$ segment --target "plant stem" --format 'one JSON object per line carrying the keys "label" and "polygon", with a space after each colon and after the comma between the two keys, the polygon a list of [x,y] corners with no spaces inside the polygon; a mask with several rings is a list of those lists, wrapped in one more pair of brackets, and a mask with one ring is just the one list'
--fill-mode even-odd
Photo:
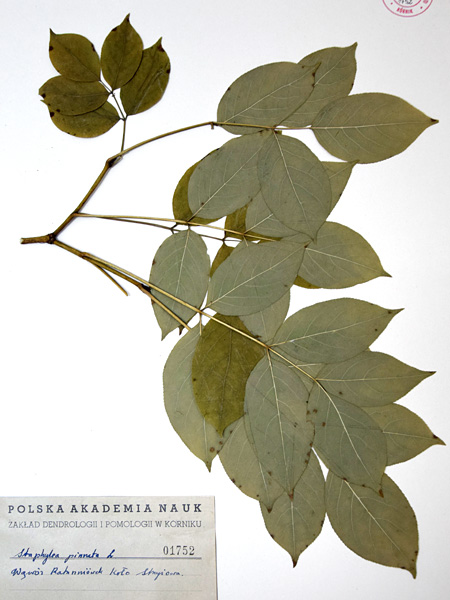
{"label": "plant stem", "polygon": [[[136,286],[178,322],[183,327],[189,330],[189,326],[150,292],[153,290],[184,306],[197,313],[200,317],[204,316],[222,325],[261,346],[297,369],[312,380],[317,381],[297,365],[276,351],[272,347],[260,340],[226,323],[202,310],[188,303],[130,272],[122,268],[89,253],[83,252],[58,240],[58,236],[75,218],[80,217],[100,218],[113,220],[138,222],[143,221],[150,221],[171,222],[179,225],[206,227],[234,235],[259,239],[272,240],[261,236],[239,232],[216,226],[168,218],[138,217],[133,217],[109,215],[92,215],[81,212],[109,172],[126,154],[160,139],[180,133],[207,126],[212,128],[216,126],[220,127],[231,124],[213,121],[209,121],[185,127],[152,137],[128,148],[124,149],[126,126],[126,118],[125,116],[122,143],[122,148],[120,152],[106,160],[105,165],[85,196],[78,205],[58,227],[51,234],[20,239],[22,244],[41,243],[47,243],[55,245],[85,260],[101,270],[110,279],[126,294],[126,290],[113,278],[111,274],[115,275]],[[232,123],[232,127],[243,127],[276,131],[292,129],[248,124]],[[309,127],[293,129],[312,129]]]}
{"label": "plant stem", "polygon": [[[106,160],[105,165],[86,195],[80,203],[60,225],[56,228],[54,232],[45,236],[39,236],[24,238],[20,239],[22,244],[41,243],[53,243],[61,232],[76,218],[95,192],[111,168],[117,164],[125,155],[139,148],[161,139],[184,132],[207,126],[214,127],[222,127],[229,124],[224,122],[212,121],[208,121],[202,123],[191,125],[158,135],[143,141],[128,148],[124,149]],[[239,127],[254,128],[257,130],[265,129],[275,131],[280,131],[292,129],[311,129],[311,127],[297,128],[289,128],[237,123],[232,123],[232,127]],[[126,121],[125,116],[122,143],[123,148],[125,139]],[[229,233],[244,235],[240,232],[231,232]],[[253,236],[257,239],[261,239],[260,236]]]}
{"label": "plant stem", "polygon": [[157,221],[174,223],[178,225],[183,225],[191,227],[203,227],[221,231],[228,234],[241,237],[241,236],[259,240],[274,241],[274,239],[257,234],[254,234],[246,232],[240,232],[233,230],[213,225],[196,223],[191,221],[186,221],[177,219],[158,217],[132,216],[126,215],[106,215],[83,213],[73,215],[77,217],[92,218],[121,221],[122,222],[127,222],[139,223],[142,221]]}
{"label": "plant stem", "polygon": [[152,294],[150,290],[153,290],[190,309],[198,314],[218,323],[227,328],[261,346],[266,350],[271,352],[310,379],[317,383],[316,379],[296,364],[275,350],[268,344],[204,311],[184,301],[168,292],[132,273],[120,267],[89,253],[83,252],[69,245],[56,240],[53,244],[73,254],[106,271],[108,271],[132,284],[152,298],[155,302],[181,325],[189,330],[191,328]]}

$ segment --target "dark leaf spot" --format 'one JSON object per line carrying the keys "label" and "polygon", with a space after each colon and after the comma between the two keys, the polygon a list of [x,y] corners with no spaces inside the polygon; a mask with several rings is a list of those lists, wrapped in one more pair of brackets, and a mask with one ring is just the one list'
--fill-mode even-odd
{"label": "dark leaf spot", "polygon": [[50,112],[50,117],[53,118],[55,114],[54,112]]}
{"label": "dark leaf spot", "polygon": [[211,447],[210,450],[211,453],[215,452],[215,448],[213,447]]}
{"label": "dark leaf spot", "polygon": [[327,422],[322,422],[322,427],[325,427],[326,423]]}
{"label": "dark leaf spot", "polygon": [[54,49],[53,46],[52,47],[50,44],[49,49],[50,52]]}

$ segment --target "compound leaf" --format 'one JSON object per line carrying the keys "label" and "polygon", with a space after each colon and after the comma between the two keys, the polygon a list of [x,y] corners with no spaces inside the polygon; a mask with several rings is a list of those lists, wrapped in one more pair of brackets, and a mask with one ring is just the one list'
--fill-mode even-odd
{"label": "compound leaf", "polygon": [[356,285],[373,279],[380,276],[389,276],[384,270],[377,255],[367,241],[353,230],[340,224],[326,221],[318,232],[316,240],[310,243],[305,250],[304,258],[298,275],[317,287],[332,289],[339,289]]}
{"label": "compound leaf", "polygon": [[258,363],[248,378],[245,395],[245,423],[248,436],[254,447],[259,461],[288,494],[292,493],[298,481],[302,475],[309,461],[314,434],[313,422],[307,421],[307,409],[308,391],[294,370],[285,364],[266,355]]}
{"label": "compound leaf", "polygon": [[[264,348],[243,335],[218,322],[210,320],[204,328],[193,358],[192,375],[194,393],[198,407],[208,423],[212,424],[221,436],[231,423],[243,416],[245,388],[248,377],[264,353]],[[215,316],[224,323],[248,335],[249,333],[237,317],[227,317],[220,315]]]}
{"label": "compound leaf", "polygon": [[131,80],[138,68],[142,59],[143,45],[142,39],[130,23],[130,15],[127,15],[122,23],[111,31],[106,38],[103,44],[101,52],[101,66],[104,78],[113,90],[121,87]]}
{"label": "compound leaf", "polygon": [[50,29],[49,57],[56,70],[63,76],[76,81],[92,82],[100,80],[100,60],[94,46],[86,37],[76,34],[56,34]]}
{"label": "compound leaf", "polygon": [[319,303],[301,310],[289,317],[277,332],[272,346],[281,348],[291,356],[305,361],[331,363],[346,360],[367,349],[370,345],[382,332],[399,310],[389,310],[361,300],[342,298]]}
{"label": "compound leaf", "polygon": [[188,188],[188,199],[190,210],[195,217],[199,216],[203,218],[216,219],[225,216],[246,205],[259,190],[259,184],[257,166],[258,155],[262,145],[268,134],[264,131],[252,135],[239,137],[231,140],[202,160],[191,175]]}
{"label": "compound leaf", "polygon": [[386,438],[387,446],[387,465],[395,464],[409,460],[433,445],[444,445],[443,441],[433,434],[423,420],[414,413],[401,405],[393,404],[387,406],[377,407],[367,407],[364,409],[381,428]]}
{"label": "compound leaf", "polygon": [[132,79],[121,88],[120,94],[123,106],[127,115],[133,115],[146,111],[156,104],[162,98],[168,83],[170,71],[170,61],[165,51],[162,46],[161,39],[151,47],[144,50],[142,54],[142,59],[138,68]]}
{"label": "compound leaf", "polygon": [[406,394],[423,380],[434,373],[421,371],[402,362],[389,355],[377,352],[365,351],[345,361],[333,364],[324,365],[317,377],[321,385],[331,394],[361,407],[370,407],[382,406],[394,402]]}
{"label": "compound leaf", "polygon": [[[205,296],[209,280],[210,262],[206,246],[201,237],[190,229],[175,234],[166,239],[156,252],[150,275],[150,283],[192,306],[199,308]],[[193,317],[196,311],[152,289],[152,294],[182,320],[186,323]],[[181,324],[156,303],[153,308],[164,337],[170,332]]]}
{"label": "compound leaf", "polygon": [[[307,100],[313,90],[314,80],[314,73],[317,65],[306,66],[288,62],[278,62],[255,68],[238,78],[227,90],[219,103],[217,119],[228,132],[235,134],[252,134],[257,126],[270,127],[278,125]],[[238,123],[255,126],[253,127],[233,127],[232,123]]]}
{"label": "compound leaf", "polygon": [[64,132],[77,137],[86,138],[92,138],[103,134],[110,130],[120,119],[115,107],[106,101],[99,109],[84,114],[72,116],[63,114],[50,110],[49,113],[54,125]]}
{"label": "compound leaf", "polygon": [[297,563],[299,555],[317,538],[321,531],[325,516],[325,482],[318,459],[312,452],[309,463],[294,489],[293,498],[284,492],[276,501],[271,512],[261,502],[261,508],[266,528],[274,540],[292,556],[294,568]]}
{"label": "compound leaf", "polygon": [[355,52],[357,44],[356,43],[349,47],[333,47],[320,50],[308,55],[300,61],[299,65],[319,65],[315,73],[314,89],[307,101],[282,123],[285,127],[304,127],[311,124],[315,116],[319,113],[321,109],[335,99],[348,95],[352,89],[356,72]]}
{"label": "compound leaf", "polygon": [[243,242],[234,250],[227,260],[218,267],[211,279],[208,292],[208,306],[223,314],[232,315],[249,315],[263,310],[281,298],[289,289],[294,281],[302,260],[304,251],[304,243],[276,241],[262,244],[247,244]]}
{"label": "compound leaf", "polygon": [[426,128],[437,122],[424,114],[399,97],[381,93],[365,93],[342,98],[332,102],[322,109],[313,122],[312,127],[318,142],[331,154],[345,161],[358,161],[362,163],[370,163],[384,160],[404,151]]}
{"label": "compound leaf", "polygon": [[60,113],[64,115],[71,116],[78,115],[93,111],[99,108],[107,101],[109,94],[100,82],[86,82],[74,81],[62,76],[57,76],[47,81],[40,89],[39,93],[42,97],[44,102],[51,111]]}
{"label": "compound leaf", "polygon": [[378,492],[387,461],[386,441],[378,424],[361,409],[339,398],[333,397],[318,384],[313,389],[309,403],[309,409],[314,413],[315,429],[314,447],[325,464],[333,473],[353,483],[367,486]]}
{"label": "compound leaf", "polygon": [[192,358],[200,336],[200,329],[198,326],[187,332],[177,343],[168,357],[163,373],[164,395],[164,401],[167,414],[174,429],[192,453],[203,461],[209,470],[213,459],[223,444],[223,439],[210,424],[205,421],[196,404],[192,384]]}
{"label": "compound leaf", "polygon": [[270,511],[276,499],[284,492],[282,488],[261,464],[248,437],[243,416],[226,429],[227,441],[219,456],[226,473],[235,485],[244,493],[250,497],[260,501]]}
{"label": "compound leaf", "polygon": [[350,483],[329,472],[326,483],[326,503],[327,513],[333,528],[342,541],[354,552],[365,559],[384,565],[406,569],[415,577],[418,551],[418,535],[416,518],[412,509],[402,492],[388,476],[384,475],[382,481],[382,496],[369,488]]}
{"label": "compound leaf", "polygon": [[283,135],[273,134],[267,140],[262,150],[258,164],[258,170],[262,194],[265,202],[278,220],[296,231],[301,232],[313,237],[329,215],[331,208],[331,190],[329,178],[322,164],[306,145],[295,138]]}
{"label": "compound leaf", "polygon": [[290,302],[290,293],[289,291],[274,303],[265,309],[256,313],[248,315],[243,315],[241,318],[244,324],[254,336],[266,342],[272,339],[284,321],[288,311]]}

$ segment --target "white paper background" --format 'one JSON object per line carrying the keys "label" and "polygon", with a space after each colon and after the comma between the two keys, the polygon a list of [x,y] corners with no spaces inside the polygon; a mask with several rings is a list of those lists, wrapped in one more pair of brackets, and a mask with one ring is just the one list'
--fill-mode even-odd
{"label": "white paper background", "polygon": [[[434,447],[412,461],[387,469],[413,505],[419,522],[420,552],[416,582],[408,573],[364,561],[348,550],[338,539],[327,522],[318,540],[302,555],[295,571],[287,554],[271,541],[265,530],[257,503],[241,494],[226,477],[217,459],[211,473],[187,450],[170,427],[162,402],[162,368],[177,335],[172,333],[163,344],[148,300],[133,292],[128,299],[95,269],[53,246],[19,246],[19,237],[44,234],[54,229],[78,203],[110,156],[120,145],[121,127],[96,140],[79,140],[63,134],[52,125],[36,91],[54,73],[47,54],[49,26],[57,33],[77,32],[90,38],[99,50],[106,35],[130,11],[132,22],[148,47],[161,37],[172,62],[171,81],[164,99],[153,110],[129,120],[128,145],[169,130],[215,118],[216,105],[230,82],[249,69],[272,61],[296,61],[312,51],[329,46],[347,46],[357,41],[358,70],[354,92],[378,91],[399,95],[441,122],[423,134],[406,152],[386,162],[357,167],[332,219],[353,227],[373,245],[392,279],[383,278],[342,292],[296,290],[293,308],[348,295],[392,308],[405,307],[373,347],[419,368],[438,371],[404,399],[404,404],[421,416],[438,436],[450,441],[448,389],[449,277],[448,207],[450,62],[450,2],[435,0],[427,13],[410,19],[393,16],[380,0],[276,0],[181,1],[117,0],[38,2],[23,0],[1,7],[3,30],[0,40],[2,71],[1,119],[3,204],[1,223],[2,267],[2,376],[1,495],[216,495],[219,596],[220,600],[293,598],[438,599],[447,597],[449,459],[446,447]],[[186,168],[230,137],[224,132],[201,129],[159,142],[130,155],[112,172],[89,206],[89,211],[169,216],[173,189]],[[147,277],[154,252],[165,236],[154,228],[88,221],[73,224],[62,239]]]}

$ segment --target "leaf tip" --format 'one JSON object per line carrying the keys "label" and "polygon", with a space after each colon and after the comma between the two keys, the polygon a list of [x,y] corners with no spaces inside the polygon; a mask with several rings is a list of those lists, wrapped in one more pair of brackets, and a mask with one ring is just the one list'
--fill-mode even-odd
{"label": "leaf tip", "polygon": [[438,119],[430,118],[431,125],[434,125],[439,123],[439,120]]}
{"label": "leaf tip", "polygon": [[298,559],[293,557],[292,558],[293,568],[295,568],[298,562]]}
{"label": "leaf tip", "polygon": [[415,564],[409,569],[407,569],[411,574],[414,580],[417,576],[417,569]]}
{"label": "leaf tip", "polygon": [[438,445],[442,445],[446,446],[446,443],[444,441],[434,434],[433,435],[433,439],[435,444]]}

